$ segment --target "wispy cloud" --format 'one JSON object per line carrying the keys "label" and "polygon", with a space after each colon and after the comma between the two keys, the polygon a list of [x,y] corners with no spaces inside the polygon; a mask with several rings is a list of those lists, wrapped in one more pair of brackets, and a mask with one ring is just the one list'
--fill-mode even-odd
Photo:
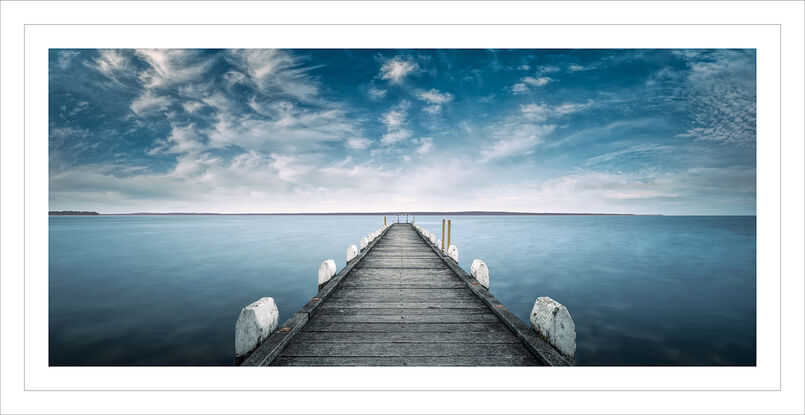
{"label": "wispy cloud", "polygon": [[381,144],[386,145],[392,145],[406,140],[412,136],[411,131],[406,129],[398,129],[387,133],[383,135],[381,140]]}
{"label": "wispy cloud", "polygon": [[380,69],[380,78],[395,84],[402,83],[406,76],[419,70],[419,65],[412,60],[400,57],[395,57],[384,62]]}
{"label": "wispy cloud", "polygon": [[524,118],[533,121],[541,122],[553,118],[578,112],[587,109],[593,105],[593,101],[590,100],[585,103],[577,103],[567,102],[552,106],[542,103],[532,103],[520,106],[520,111]]}
{"label": "wispy cloud", "polygon": [[388,90],[384,89],[380,89],[375,87],[370,87],[368,90],[368,94],[370,98],[376,100],[382,98],[387,94]]}
{"label": "wispy cloud", "polygon": [[131,65],[131,59],[128,53],[122,51],[110,49],[98,50],[98,56],[90,62],[87,62],[87,65],[93,68],[111,81],[111,85],[117,87],[125,87],[133,85],[127,85],[128,78],[132,78],[134,69]]}
{"label": "wispy cloud", "polygon": [[420,155],[429,153],[433,146],[433,137],[424,137],[416,140],[418,146],[415,151]]}
{"label": "wispy cloud", "polygon": [[525,77],[524,79],[523,77],[523,82],[531,86],[540,87],[546,85],[552,81],[553,81],[553,79],[549,77]]}
{"label": "wispy cloud", "polygon": [[174,83],[182,83],[200,79],[215,61],[201,56],[193,50],[163,49],[137,50],[137,56],[149,64],[149,68],[140,73],[139,77],[144,86],[148,88],[164,87]]}
{"label": "wispy cloud", "polygon": [[482,161],[487,161],[515,156],[529,155],[533,153],[538,144],[540,144],[544,136],[550,133],[555,129],[555,125],[518,124],[520,125],[509,124],[507,129],[496,135],[503,138],[499,138],[490,145],[481,149],[480,156]]}
{"label": "wispy cloud", "polygon": [[368,148],[371,144],[371,140],[365,138],[359,137],[349,137],[345,143],[348,148],[354,150],[362,150]]}
{"label": "wispy cloud", "polygon": [[137,115],[143,117],[156,114],[167,110],[172,103],[172,99],[166,96],[158,95],[150,90],[146,90],[139,96],[132,101],[130,107],[131,111]]}
{"label": "wispy cloud", "polygon": [[[539,88],[547,85],[550,83],[555,82],[555,79],[547,76],[543,76],[544,73],[549,73],[554,72],[554,69],[558,70],[558,67],[552,66],[542,66],[537,76],[527,76],[522,78],[516,83],[509,88],[512,94],[517,95],[525,94],[532,88]],[[548,72],[544,72],[546,67],[548,68]]]}
{"label": "wispy cloud", "polygon": [[587,166],[591,166],[608,163],[616,162],[616,164],[623,165],[627,162],[637,159],[658,157],[669,153],[673,150],[671,146],[654,144],[638,144],[622,150],[605,153],[587,159],[584,164]]}
{"label": "wispy cloud", "polygon": [[430,104],[422,110],[431,114],[436,114],[440,113],[443,105],[453,100],[453,94],[446,92],[442,92],[436,89],[432,89],[428,90],[418,90],[416,93],[416,97],[420,100]]}
{"label": "wispy cloud", "polygon": [[300,58],[283,50],[271,50],[263,49],[251,50],[246,49],[230,51],[229,55],[232,62],[238,67],[240,71],[248,75],[251,83],[264,93],[286,95],[305,102],[312,100],[317,94],[319,89],[318,82],[307,74],[312,69],[303,66]]}
{"label": "wispy cloud", "polygon": [[60,51],[58,54],[58,65],[60,69],[65,70],[69,67],[71,63],[73,58],[80,53],[76,51]]}

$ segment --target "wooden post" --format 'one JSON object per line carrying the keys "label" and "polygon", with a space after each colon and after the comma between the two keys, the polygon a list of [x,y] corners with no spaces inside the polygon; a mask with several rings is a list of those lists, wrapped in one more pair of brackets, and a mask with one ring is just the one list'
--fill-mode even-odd
{"label": "wooden post", "polygon": [[451,220],[448,220],[447,223],[448,223],[447,240],[447,246],[449,250],[449,248],[451,244]]}
{"label": "wooden post", "polygon": [[387,226],[387,218],[388,217],[384,216],[384,226]]}
{"label": "wooden post", "polygon": [[444,253],[445,247],[444,243],[445,241],[445,219],[443,219],[442,222],[442,230],[441,245],[441,249]]}

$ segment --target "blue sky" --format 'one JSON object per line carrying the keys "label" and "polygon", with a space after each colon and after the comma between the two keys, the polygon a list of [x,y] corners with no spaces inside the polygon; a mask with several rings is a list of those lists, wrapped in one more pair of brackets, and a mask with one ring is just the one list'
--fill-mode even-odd
{"label": "blue sky", "polygon": [[755,214],[756,142],[756,51],[752,50],[114,50],[50,50],[49,71],[49,174],[50,210],[94,210],[105,213],[136,212],[300,212],[462,210],[690,214]]}

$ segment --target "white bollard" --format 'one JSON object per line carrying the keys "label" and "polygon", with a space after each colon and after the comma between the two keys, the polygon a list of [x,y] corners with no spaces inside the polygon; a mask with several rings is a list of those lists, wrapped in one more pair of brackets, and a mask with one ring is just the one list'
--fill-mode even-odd
{"label": "white bollard", "polygon": [[255,349],[277,328],[278,324],[279,312],[272,297],[264,297],[247,306],[242,309],[236,323],[235,334],[235,344],[236,362],[240,362],[251,352]]}
{"label": "white bollard", "polygon": [[530,316],[531,327],[535,330],[555,348],[561,353],[573,360],[576,349],[576,334],[575,325],[566,307],[557,302],[549,297],[538,297],[535,303]]}
{"label": "white bollard", "polygon": [[454,261],[458,262],[459,253],[458,252],[458,248],[454,245],[451,244],[448,248],[447,252],[448,256],[454,260]]}
{"label": "white bollard", "polygon": [[360,249],[363,250],[367,247],[369,242],[367,238],[365,237],[361,239],[360,244]]}
{"label": "white bollard", "polygon": [[436,243],[437,248],[442,249],[442,240],[440,239],[438,239]]}
{"label": "white bollard", "polygon": [[435,235],[431,233],[429,236],[429,240],[430,240],[432,244],[436,244],[436,239]]}
{"label": "white bollard", "polygon": [[323,261],[318,270],[318,289],[320,290],[324,284],[328,282],[336,273],[336,265],[333,259],[330,259]]}
{"label": "white bollard", "polygon": [[348,247],[346,255],[346,261],[349,262],[355,258],[358,254],[358,249],[356,245],[352,245]]}
{"label": "white bollard", "polygon": [[489,289],[489,271],[487,265],[483,261],[479,259],[475,259],[471,265],[471,274],[479,283],[481,285],[488,289]]}

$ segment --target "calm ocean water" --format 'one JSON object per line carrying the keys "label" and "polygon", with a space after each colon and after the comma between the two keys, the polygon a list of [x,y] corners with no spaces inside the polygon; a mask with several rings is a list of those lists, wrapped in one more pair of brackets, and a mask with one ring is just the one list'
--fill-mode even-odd
{"label": "calm ocean water", "polygon": [[[74,216],[50,217],[49,266],[50,365],[232,365],[234,358],[234,324],[242,307],[263,296],[274,296],[283,321],[316,294],[317,268],[323,259],[334,258],[340,270],[344,265],[346,248],[383,223],[380,216]],[[460,249],[460,265],[468,271],[473,258],[483,259],[490,268],[491,292],[526,322],[536,296],[549,296],[567,306],[577,326],[577,365],[755,365],[756,217],[618,216],[453,216],[453,241]],[[418,217],[416,222],[435,232],[440,232],[440,217]]]}

